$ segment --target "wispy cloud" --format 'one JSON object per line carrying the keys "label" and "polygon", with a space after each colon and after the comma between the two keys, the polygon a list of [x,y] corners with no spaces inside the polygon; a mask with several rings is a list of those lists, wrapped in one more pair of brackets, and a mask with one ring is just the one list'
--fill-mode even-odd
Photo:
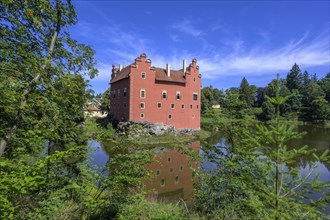
{"label": "wispy cloud", "polygon": [[200,37],[206,34],[201,30],[197,28],[193,25],[191,21],[186,19],[181,22],[173,24],[170,26],[171,28],[188,35],[190,35],[194,37]]}
{"label": "wispy cloud", "polygon": [[[128,28],[123,29],[115,24],[110,25],[106,28],[102,27],[92,29],[84,24],[80,27],[90,34],[91,40],[96,36],[102,41],[104,46],[101,50],[104,55],[100,61],[99,67],[100,75],[94,80],[110,80],[111,70],[111,63],[127,65],[133,62],[136,57],[145,51],[152,61],[152,65],[160,67],[165,67],[166,63],[170,63],[173,69],[178,69],[182,68],[182,59],[187,59],[188,65],[192,58],[196,57],[202,74],[204,79],[216,79],[222,76],[241,76],[242,74],[246,76],[273,75],[279,72],[288,71],[295,62],[304,69],[309,67],[318,66],[329,66],[329,32],[326,32],[312,39],[308,32],[300,38],[288,42],[276,48],[270,44],[272,41],[270,32],[260,32],[261,40],[264,39],[269,48],[263,44],[252,45],[243,38],[232,38],[226,41],[222,40],[220,45],[210,44],[204,38],[204,33],[193,26],[188,19],[171,27],[182,32],[198,38],[199,45],[195,45],[185,50],[179,47],[170,46],[158,46],[156,39],[151,39],[145,36],[141,32]],[[169,36],[173,41],[177,41],[181,40],[179,35],[170,33]]]}
{"label": "wispy cloud", "polygon": [[244,53],[241,51],[235,50],[226,56],[203,57],[199,62],[200,66],[205,78],[209,78],[211,79],[226,75],[247,75],[274,74],[278,71],[288,71],[294,63],[306,68],[312,66],[322,66],[329,65],[329,46],[328,35],[322,35],[311,41],[306,41],[306,35],[298,40],[292,41],[281,47],[270,51],[265,51],[264,49],[257,47],[252,47]]}

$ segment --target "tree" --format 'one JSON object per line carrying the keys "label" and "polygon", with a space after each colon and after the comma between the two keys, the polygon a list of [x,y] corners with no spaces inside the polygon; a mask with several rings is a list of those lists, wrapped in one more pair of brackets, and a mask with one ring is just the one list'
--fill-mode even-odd
{"label": "tree", "polygon": [[[84,161],[88,151],[82,125],[83,119],[83,106],[86,100],[86,91],[87,83],[84,76],[94,77],[98,72],[95,68],[94,51],[88,46],[79,43],[70,37],[69,26],[76,23],[76,13],[70,0],[66,1],[57,0],[31,1],[19,0],[15,1],[1,1],[0,6],[0,123],[0,218],[9,219],[16,218],[43,219],[66,218],[77,219],[82,218],[84,211],[73,213],[74,209],[82,210],[89,205],[87,200],[91,198],[82,196],[93,183],[91,173]],[[68,217],[65,212],[72,209]]]}
{"label": "tree", "polygon": [[322,90],[325,94],[325,98],[330,104],[330,72],[325,76],[327,77],[322,78],[319,82],[319,84]]}
{"label": "tree", "polygon": [[[250,125],[243,121],[222,121],[222,125],[218,125],[226,136],[226,142],[220,145],[210,146],[203,150],[203,156],[207,157],[207,161],[212,162],[216,166],[212,169],[201,173],[196,195],[196,208],[201,212],[208,215],[212,219],[226,218],[231,219],[321,219],[325,217],[324,213],[327,203],[326,195],[318,199],[306,201],[306,197],[314,190],[326,194],[330,188],[330,183],[318,181],[318,174],[312,174],[318,165],[318,161],[325,163],[329,161],[328,150],[318,157],[307,146],[291,149],[286,145],[288,141],[294,138],[298,138],[302,135],[286,124],[280,121],[280,106],[287,101],[289,97],[280,97],[279,79],[276,82],[275,97],[267,97],[268,101],[275,107],[275,119],[271,125],[257,124],[253,130]],[[300,173],[300,167],[293,164],[302,156],[311,154],[315,157],[315,161],[311,163],[306,176]]]}
{"label": "tree", "polygon": [[310,117],[314,120],[321,120],[323,121],[330,118],[330,107],[328,102],[323,97],[319,96],[312,101],[311,106],[310,113]]}
{"label": "tree", "polygon": [[263,120],[271,120],[275,118],[275,108],[272,104],[271,102],[267,101],[266,101],[262,104],[261,108],[262,106],[262,114],[260,115],[260,119]]}
{"label": "tree", "polygon": [[310,76],[308,72],[305,70],[302,76],[303,83],[303,87],[307,87],[311,82]]}
{"label": "tree", "polygon": [[44,91],[48,92],[54,89],[54,80],[67,74],[80,75],[78,74],[88,75],[94,77],[97,71],[94,67],[95,63],[93,56],[95,52],[89,47],[79,43],[71,38],[67,28],[76,22],[76,14],[70,1],[44,1],[36,3],[32,1],[7,1],[0,4],[1,29],[0,34],[1,60],[0,69],[1,73],[0,98],[1,118],[2,126],[0,132],[0,158],[8,148],[12,146],[11,141],[18,129],[22,128],[26,120],[32,112],[31,107],[33,100],[43,98]]}
{"label": "tree", "polygon": [[248,82],[244,76],[243,78],[240,85],[239,90],[240,100],[241,100],[245,103],[247,107],[251,107],[254,101],[255,97],[256,90],[257,90],[255,86],[250,86]]}
{"label": "tree", "polygon": [[212,102],[214,101],[213,92],[213,88],[210,86],[206,87],[204,87],[201,91],[201,108],[202,112],[203,112],[208,109],[212,108]]}
{"label": "tree", "polygon": [[110,110],[110,88],[109,88],[101,95],[100,99],[101,97],[101,109],[104,110]]}
{"label": "tree", "polygon": [[303,80],[302,76],[301,71],[298,65],[295,63],[292,67],[290,71],[287,75],[286,81],[286,85],[291,92],[294,89],[296,89],[300,91],[301,88],[303,83],[302,80]]}

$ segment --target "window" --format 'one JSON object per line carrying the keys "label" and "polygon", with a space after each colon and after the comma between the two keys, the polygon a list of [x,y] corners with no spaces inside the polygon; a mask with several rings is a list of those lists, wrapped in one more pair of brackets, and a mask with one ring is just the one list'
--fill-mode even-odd
{"label": "window", "polygon": [[179,177],[178,174],[175,178],[175,184],[179,183]]}
{"label": "window", "polygon": [[167,98],[167,92],[168,91],[164,90],[162,92],[162,98],[165,99]]}
{"label": "window", "polygon": [[116,91],[113,91],[113,98],[117,97],[116,96]]}
{"label": "window", "polygon": [[160,175],[160,171],[158,169],[156,172],[157,177],[158,176]]}
{"label": "window", "polygon": [[157,104],[157,108],[159,109],[163,106],[162,105],[159,101]]}
{"label": "window", "polygon": [[145,103],[144,102],[140,102],[140,108],[143,109],[145,108]]}
{"label": "window", "polygon": [[144,118],[144,114],[142,112],[140,115],[140,118]]}
{"label": "window", "polygon": [[146,73],[144,72],[141,73],[141,78],[145,79],[146,77]]}
{"label": "window", "polygon": [[192,116],[192,119],[196,118],[195,117],[194,113]]}
{"label": "window", "polygon": [[181,96],[180,92],[176,92],[176,98],[178,101],[181,97]]}
{"label": "window", "polygon": [[180,166],[180,171],[183,171],[184,167],[183,169],[183,165]]}
{"label": "window", "polygon": [[194,76],[193,80],[195,84],[196,81],[196,78]]}
{"label": "window", "polygon": [[193,95],[193,100],[196,100],[194,101],[198,100],[198,95],[199,94],[195,93]]}
{"label": "window", "polygon": [[167,161],[170,162],[171,160],[170,156],[169,158],[168,156]]}
{"label": "window", "polygon": [[169,170],[170,173],[173,173],[174,170],[173,167],[170,167]]}
{"label": "window", "polygon": [[125,103],[123,103],[123,107],[126,108],[127,104]]}
{"label": "window", "polygon": [[199,105],[197,105],[197,110],[199,107]]}
{"label": "window", "polygon": [[146,93],[145,89],[141,89],[140,92],[140,98],[145,98],[146,97]]}
{"label": "window", "polygon": [[184,109],[185,107],[184,103],[183,105],[182,103],[181,108]]}
{"label": "window", "polygon": [[194,108],[193,107],[193,105],[190,105],[190,109]]}
{"label": "window", "polygon": [[126,88],[124,88],[124,93],[123,94],[125,98],[126,96]]}
{"label": "window", "polygon": [[161,187],[165,186],[165,179],[163,179],[165,178],[161,179],[160,184]]}
{"label": "window", "polygon": [[174,103],[171,103],[171,109],[174,109],[175,106]]}
{"label": "window", "polygon": [[172,115],[170,113],[168,116],[168,119],[172,119]]}

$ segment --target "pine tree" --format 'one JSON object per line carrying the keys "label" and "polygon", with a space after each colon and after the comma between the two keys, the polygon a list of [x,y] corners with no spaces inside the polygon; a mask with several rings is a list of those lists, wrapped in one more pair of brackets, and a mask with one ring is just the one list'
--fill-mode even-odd
{"label": "pine tree", "polygon": [[244,76],[243,78],[240,85],[239,90],[239,96],[240,100],[241,100],[245,103],[247,107],[251,107],[253,103],[255,97],[256,87],[254,86],[250,86],[248,82]]}
{"label": "pine tree", "polygon": [[298,65],[295,63],[292,67],[290,71],[287,76],[286,81],[286,85],[289,89],[291,92],[294,89],[300,90],[302,86],[303,82],[302,83],[302,79],[303,81],[301,71]]}

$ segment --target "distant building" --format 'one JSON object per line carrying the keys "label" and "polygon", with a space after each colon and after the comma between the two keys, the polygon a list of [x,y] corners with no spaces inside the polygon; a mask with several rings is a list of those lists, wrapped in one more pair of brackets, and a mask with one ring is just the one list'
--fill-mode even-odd
{"label": "distant building", "polygon": [[84,110],[84,112],[86,116],[95,117],[106,117],[108,113],[107,111],[102,110],[99,108],[95,106],[87,106]]}
{"label": "distant building", "polygon": [[201,77],[196,59],[193,59],[191,64],[187,67],[184,59],[183,64],[183,68],[179,70],[171,70],[169,64],[164,68],[155,67],[151,65],[151,61],[144,53],[135,59],[135,62],[125,67],[120,66],[117,68],[113,65],[111,78],[110,111],[118,121],[147,121],[155,123],[162,123],[166,125],[173,125],[176,129],[191,128],[196,130],[200,130],[200,97]]}
{"label": "distant building", "polygon": [[216,101],[213,101],[212,104],[212,108],[216,109],[220,109],[220,103]]}

